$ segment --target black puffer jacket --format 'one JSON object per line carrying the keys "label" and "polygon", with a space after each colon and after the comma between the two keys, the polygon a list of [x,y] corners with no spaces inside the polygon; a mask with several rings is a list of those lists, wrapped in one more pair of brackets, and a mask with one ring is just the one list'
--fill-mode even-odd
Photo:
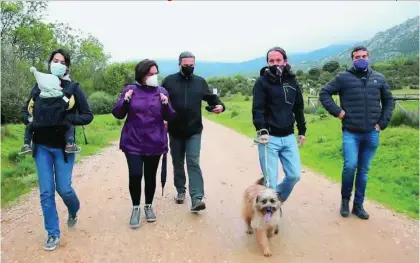
{"label": "black puffer jacket", "polygon": [[266,70],[267,67],[263,67],[260,72],[260,76],[255,82],[253,90],[253,102],[252,107],[253,123],[257,131],[264,128],[268,130],[271,136],[286,136],[294,133],[294,124],[296,120],[299,135],[305,135],[306,131],[306,126],[304,114],[304,103],[301,89],[296,80],[296,76],[290,70],[284,71],[282,76],[281,81],[273,81]]}
{"label": "black puffer jacket", "polygon": [[[373,130],[377,123],[383,131],[389,124],[393,110],[395,106],[392,94],[385,78],[381,73],[374,71],[369,68],[366,72],[361,72],[352,68],[348,70],[340,73],[320,91],[319,97],[324,108],[332,115],[336,117],[340,114],[341,110],[345,110],[345,115],[342,121],[342,128],[352,132],[368,132]],[[332,96],[332,95],[339,94],[341,108],[334,102]]]}

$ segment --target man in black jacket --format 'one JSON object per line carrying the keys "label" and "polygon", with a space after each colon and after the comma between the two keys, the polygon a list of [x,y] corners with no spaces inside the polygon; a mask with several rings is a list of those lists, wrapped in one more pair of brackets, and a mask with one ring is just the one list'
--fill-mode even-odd
{"label": "man in black jacket", "polygon": [[[342,186],[341,190],[342,200],[340,213],[344,217],[349,216],[349,202],[352,191],[356,169],[357,169],[355,187],[355,194],[353,204],[352,213],[363,219],[368,219],[369,215],[363,208],[368,172],[371,161],[379,145],[379,133],[387,127],[390,121],[394,107],[394,101],[388,84],[384,76],[368,67],[369,63],[369,55],[367,50],[364,46],[359,46],[354,48],[351,54],[353,65],[349,70],[340,73],[320,91],[320,100],[324,108],[332,115],[342,120],[343,142],[342,146],[344,162],[342,174]],[[331,96],[339,93],[340,103],[340,107],[336,104]]]}
{"label": "man in black jacket", "polygon": [[[287,61],[288,58],[286,53],[281,47],[274,47],[267,52],[267,62],[268,66],[260,69],[260,76],[254,84],[252,109],[253,123],[257,132],[259,145],[258,146],[260,165],[265,178],[264,182],[269,187],[277,191],[280,201],[285,202],[291,193],[295,185],[300,180],[301,168],[300,155],[296,138],[294,131],[294,125],[296,121],[299,138],[299,145],[303,145],[305,141],[306,126],[304,114],[304,104],[302,91],[290,66]],[[282,182],[278,185],[278,166],[279,158],[282,164],[285,176]]]}
{"label": "man in black jacket", "polygon": [[162,85],[168,92],[171,103],[176,112],[176,116],[173,120],[168,122],[168,131],[170,139],[170,148],[174,170],[174,183],[178,193],[175,201],[180,204],[185,201],[186,177],[184,167],[184,160],[186,159],[189,182],[189,192],[191,199],[191,211],[196,212],[205,209],[205,204],[202,200],[204,196],[204,184],[199,161],[201,146],[201,134],[203,129],[201,108],[203,100],[207,101],[209,111],[218,114],[224,111],[225,107],[217,95],[211,92],[205,79],[194,74],[195,58],[191,52],[182,52],[179,57],[180,72],[167,76],[163,81]]}

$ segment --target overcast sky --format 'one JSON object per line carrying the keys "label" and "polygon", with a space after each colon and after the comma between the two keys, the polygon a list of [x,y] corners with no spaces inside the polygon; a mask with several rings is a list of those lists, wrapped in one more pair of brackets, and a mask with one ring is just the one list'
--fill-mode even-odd
{"label": "overcast sky", "polygon": [[179,1],[175,0],[171,2],[161,1],[70,1],[66,2],[54,1],[49,3],[47,22],[59,21],[69,23],[73,28],[77,28],[98,38],[112,57],[112,61],[119,61],[142,58],[161,59],[177,59],[179,53],[185,50],[192,51],[198,60],[235,62],[248,60],[265,55],[266,51],[274,45],[279,45],[289,52],[313,50],[327,46],[332,43],[365,40],[370,38],[379,31],[387,29],[419,14],[419,3],[415,1],[353,1],[295,2],[277,1]]}

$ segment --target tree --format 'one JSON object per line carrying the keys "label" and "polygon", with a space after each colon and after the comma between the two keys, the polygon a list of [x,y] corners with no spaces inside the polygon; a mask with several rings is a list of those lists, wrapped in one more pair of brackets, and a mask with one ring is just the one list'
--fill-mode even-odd
{"label": "tree", "polygon": [[326,71],[332,73],[339,69],[340,67],[340,65],[338,61],[330,61],[326,63],[325,63],[322,69],[324,71]]}
{"label": "tree", "polygon": [[316,81],[319,79],[321,73],[319,69],[317,68],[312,68],[308,71],[308,75],[309,79]]}

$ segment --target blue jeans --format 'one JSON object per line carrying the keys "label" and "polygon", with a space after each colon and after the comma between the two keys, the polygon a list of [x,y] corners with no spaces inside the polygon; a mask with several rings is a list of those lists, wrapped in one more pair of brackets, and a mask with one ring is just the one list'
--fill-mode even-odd
{"label": "blue jeans", "polygon": [[353,188],[354,179],[356,170],[357,169],[355,185],[355,193],[354,204],[358,205],[362,205],[364,201],[367,179],[371,161],[379,145],[379,133],[376,129],[371,132],[365,133],[354,133],[344,130],[343,133],[343,144],[342,146],[344,162],[342,174],[342,183],[341,194],[343,199],[350,199]]}
{"label": "blue jeans", "polygon": [[62,149],[58,148],[50,148],[43,145],[35,144],[35,155],[34,157],[37,171],[40,194],[40,198],[44,219],[45,228],[49,236],[60,236],[59,221],[55,200],[55,189],[57,191],[67,207],[70,215],[75,216],[80,208],[79,200],[72,186],[72,171],[75,159],[75,154],[67,154],[68,162],[64,162],[64,154]]}
{"label": "blue jeans", "polygon": [[[260,165],[264,175],[264,183],[267,184],[266,178],[269,178],[269,187],[277,191],[279,193],[281,201],[286,201],[293,189],[295,185],[300,179],[301,169],[300,155],[296,138],[294,134],[282,137],[269,136],[269,140],[267,144],[259,144],[258,147]],[[278,159],[281,162],[285,176],[282,182],[278,186]],[[266,157],[266,151],[267,153],[267,160]],[[267,168],[266,165],[266,160],[267,162]]]}

